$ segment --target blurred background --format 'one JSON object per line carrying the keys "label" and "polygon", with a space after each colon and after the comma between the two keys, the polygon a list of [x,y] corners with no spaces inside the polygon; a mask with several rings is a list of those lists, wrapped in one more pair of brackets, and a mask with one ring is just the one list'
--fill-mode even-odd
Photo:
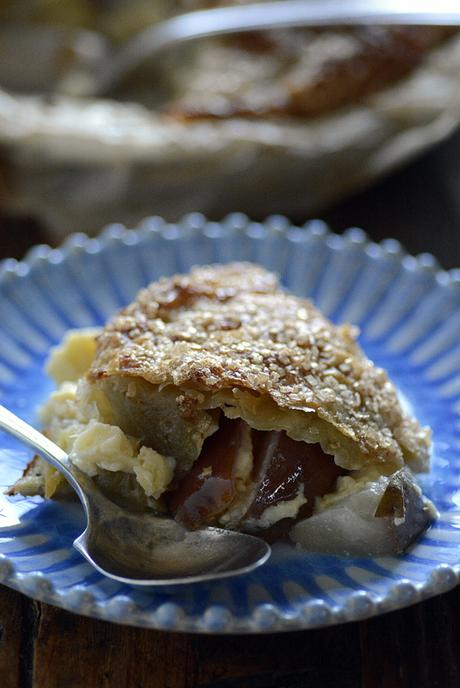
{"label": "blurred background", "polygon": [[83,95],[96,69],[142,28],[174,14],[216,4],[186,0],[5,0],[0,5],[0,255],[21,257],[30,245],[39,242],[58,244],[69,232],[84,231],[94,235],[107,223],[122,222],[134,227],[145,216],[161,214],[173,222],[189,211],[202,211],[214,220],[238,209],[259,220],[272,213],[284,213],[297,224],[321,216],[338,232],[349,226],[362,226],[376,241],[392,235],[402,241],[410,252],[432,251],[448,269],[460,263],[460,31],[439,28],[368,28],[263,32],[197,42],[145,63],[102,99]]}

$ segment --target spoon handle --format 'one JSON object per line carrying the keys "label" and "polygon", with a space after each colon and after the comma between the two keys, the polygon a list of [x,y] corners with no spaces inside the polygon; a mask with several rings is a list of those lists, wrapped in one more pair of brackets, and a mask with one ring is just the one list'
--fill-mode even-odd
{"label": "spoon handle", "polygon": [[13,436],[36,451],[49,463],[63,474],[76,491],[80,499],[86,502],[86,497],[81,487],[72,474],[71,467],[67,453],[44,435],[0,404],[0,428]]}
{"label": "spoon handle", "polygon": [[232,33],[290,27],[320,27],[341,25],[346,26],[375,24],[382,25],[460,25],[460,5],[459,0],[277,0],[251,4],[219,7],[185,13],[147,27],[132,38],[121,51],[106,63],[95,80],[94,95],[106,92],[143,61],[161,51],[195,39]]}

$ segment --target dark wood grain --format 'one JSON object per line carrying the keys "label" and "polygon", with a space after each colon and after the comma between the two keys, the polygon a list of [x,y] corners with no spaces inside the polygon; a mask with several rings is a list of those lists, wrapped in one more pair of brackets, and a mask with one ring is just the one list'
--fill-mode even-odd
{"label": "dark wood grain", "polygon": [[366,621],[361,624],[362,680],[362,688],[409,688],[413,686],[431,688],[438,686],[447,688],[460,686],[460,587],[451,592],[406,609]]}
{"label": "dark wood grain", "polygon": [[33,652],[34,675],[33,688],[84,688],[88,687],[107,688],[128,686],[134,688],[175,688],[179,686],[187,687],[193,685],[193,651],[191,638],[186,635],[163,633],[128,627],[124,628],[104,622],[97,622],[87,618],[71,614],[43,604],[37,628]]}
{"label": "dark wood grain", "polygon": [[21,667],[20,662],[23,619],[23,614],[22,601],[20,596],[14,592],[5,588],[0,588],[0,685],[4,688],[16,688],[20,685],[21,673]]}
{"label": "dark wood grain", "polygon": [[[359,685],[361,676],[360,655],[360,633],[358,624],[349,625],[345,631],[341,628],[265,636],[197,636],[156,632],[151,630],[122,627],[71,614],[48,605],[33,603],[39,608],[25,628],[23,618],[13,614],[14,610],[28,604],[27,598],[0,587],[0,611],[3,603],[6,611],[2,616],[6,634],[15,633],[16,645],[9,648],[9,655],[19,666],[7,688],[20,686],[19,677],[27,675],[28,667],[34,667],[29,685],[35,688],[137,688],[238,688],[243,685],[247,688],[299,688],[309,682],[327,688],[336,688],[338,674],[345,688]],[[21,650],[22,629],[31,642],[24,644],[27,656]]]}
{"label": "dark wood grain", "polygon": [[361,672],[359,626],[353,624],[348,626],[346,634],[337,632],[337,627],[315,631],[265,636],[237,636],[225,638],[219,637],[198,636],[194,639],[198,668],[196,688],[215,688],[222,686],[235,687],[243,685],[248,688],[274,688],[280,685],[285,685],[291,687],[308,685],[319,686],[326,688],[336,686],[339,667],[343,687],[359,685]]}
{"label": "dark wood grain", "polygon": [[[122,627],[81,617],[33,601],[0,586],[0,688],[305,688],[460,688],[460,588],[409,608],[362,622],[307,632],[255,637],[193,636]],[[412,253],[433,252],[446,268],[460,266],[460,134],[415,163],[376,185],[370,190],[324,211],[323,217],[339,232],[348,226],[362,226],[375,241],[391,236],[398,238]],[[14,256],[20,258],[31,245],[48,240],[45,231],[33,222],[0,216],[0,257]]]}
{"label": "dark wood grain", "polygon": [[23,596],[0,587],[0,617],[2,621],[2,636],[0,640],[0,685],[4,688],[121,688],[300,688],[307,686],[326,688],[454,688],[460,685],[460,588],[409,608],[362,622],[313,631],[265,636],[196,636],[166,633],[118,626],[74,615],[46,605],[30,602]]}

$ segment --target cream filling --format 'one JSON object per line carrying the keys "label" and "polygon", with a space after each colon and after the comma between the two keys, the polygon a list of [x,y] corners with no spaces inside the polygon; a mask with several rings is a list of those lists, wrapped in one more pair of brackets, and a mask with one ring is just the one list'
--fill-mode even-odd
{"label": "cream filling", "polygon": [[[321,497],[316,497],[315,509],[315,513],[324,511],[334,506],[345,498],[349,497],[365,489],[373,483],[377,483],[381,480],[388,483],[388,477],[374,466],[360,471],[355,471],[352,475],[338,476],[335,486],[335,490],[331,493],[328,493]],[[393,473],[393,470],[387,474]]]}
{"label": "cream filling", "polygon": [[296,519],[300,509],[303,505],[307,503],[307,500],[303,493],[303,485],[300,485],[298,493],[293,499],[281,501],[266,508],[258,519],[247,519],[244,524],[252,529],[266,529],[272,526],[276,523],[287,518]]}
{"label": "cream filling", "polygon": [[96,338],[100,331],[100,328],[83,328],[68,331],[59,345],[52,348],[46,366],[46,372],[58,385],[67,382],[76,382],[84,375],[91,365],[96,353]]}
{"label": "cream filling", "polygon": [[176,463],[174,458],[162,455],[151,448],[140,445],[136,439],[126,434],[117,426],[110,423],[110,408],[102,392],[93,388],[82,376],[91,364],[95,351],[95,330],[80,330],[67,333],[61,345],[52,350],[47,366],[47,371],[60,386],[52,393],[40,410],[40,419],[47,429],[48,436],[65,450],[74,464],[89,476],[94,477],[100,469],[133,473],[147,496],[158,499],[172,481]]}

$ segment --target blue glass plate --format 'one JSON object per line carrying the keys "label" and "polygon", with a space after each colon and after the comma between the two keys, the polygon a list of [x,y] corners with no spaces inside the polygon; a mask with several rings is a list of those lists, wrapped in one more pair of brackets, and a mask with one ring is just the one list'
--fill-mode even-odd
{"label": "blue glass plate", "polygon": [[[243,632],[257,633],[310,628],[360,619],[401,607],[449,589],[458,582],[460,569],[460,402],[460,271],[441,272],[431,256],[424,254],[416,258],[406,255],[396,240],[372,244],[360,230],[350,230],[342,236],[333,235],[321,221],[297,228],[278,215],[259,225],[237,213],[219,223],[209,222],[194,213],[175,226],[153,217],[132,232],[118,225],[109,227],[97,240],[74,234],[60,250],[41,246],[32,250],[24,262],[6,261],[0,265],[0,402],[33,423],[36,409],[52,388],[42,369],[48,352],[68,328],[100,324],[118,307],[132,300],[139,288],[162,275],[186,271],[194,264],[235,260],[252,260],[278,272],[284,284],[296,294],[310,296],[333,321],[351,320],[361,328],[360,342],[371,358],[388,370],[404,398],[422,423],[431,425],[434,432],[433,472],[421,479],[425,493],[435,502],[441,517],[405,554],[399,557],[349,558],[313,554],[278,545],[269,563],[249,575],[212,583],[146,590],[120,585],[96,573],[71,546],[84,525],[80,505],[46,502],[39,498],[0,498],[0,581],[31,596],[79,613],[125,624],[181,631],[230,633]],[[0,484],[4,489],[19,477],[31,453],[9,437],[1,435]]]}

